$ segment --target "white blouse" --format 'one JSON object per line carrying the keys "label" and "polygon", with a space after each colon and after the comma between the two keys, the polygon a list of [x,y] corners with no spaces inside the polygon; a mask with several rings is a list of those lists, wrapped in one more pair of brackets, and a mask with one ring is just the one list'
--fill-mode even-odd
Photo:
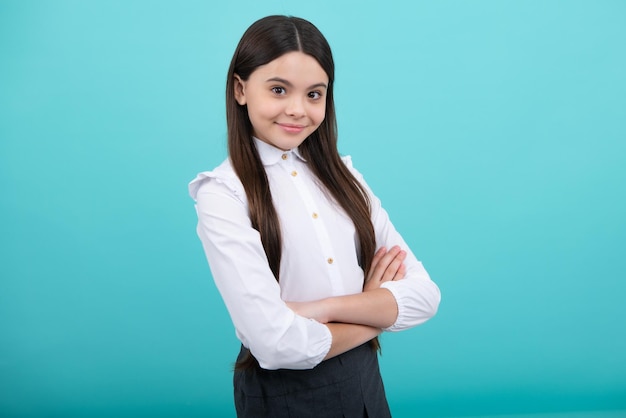
{"label": "white blouse", "polygon": [[[330,349],[332,337],[328,327],[318,322],[295,314],[283,301],[310,301],[362,292],[364,276],[357,259],[358,241],[353,223],[341,208],[327,196],[298,150],[283,151],[256,139],[256,144],[267,174],[282,233],[282,256],[280,266],[280,284],[276,282],[268,263],[258,231],[252,228],[244,189],[228,159],[214,170],[200,173],[189,185],[190,196],[195,200],[198,219],[197,231],[204,248],[214,280],[232,319],[239,339],[254,355],[263,369],[311,369],[322,361]],[[440,299],[439,290],[393,226],[380,202],[365,183],[361,174],[353,168],[350,157],[344,157],[343,161],[357,179],[368,190],[372,208],[372,220],[375,231],[377,248],[398,245],[407,252],[405,279],[381,284],[394,295],[398,306],[398,320],[385,331],[399,331],[421,324],[436,313]]]}

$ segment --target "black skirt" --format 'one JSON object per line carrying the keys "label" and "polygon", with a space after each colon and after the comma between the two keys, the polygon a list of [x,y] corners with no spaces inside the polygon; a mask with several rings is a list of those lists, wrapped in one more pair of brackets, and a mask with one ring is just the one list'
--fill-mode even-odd
{"label": "black skirt", "polygon": [[[243,371],[234,371],[234,397],[237,416],[255,418],[269,417],[274,418],[324,418],[328,417],[355,418],[385,418],[391,416],[379,369],[377,354],[367,343],[352,350],[323,362],[311,370],[265,370],[257,367]],[[238,359],[242,359],[248,350],[242,346]]]}

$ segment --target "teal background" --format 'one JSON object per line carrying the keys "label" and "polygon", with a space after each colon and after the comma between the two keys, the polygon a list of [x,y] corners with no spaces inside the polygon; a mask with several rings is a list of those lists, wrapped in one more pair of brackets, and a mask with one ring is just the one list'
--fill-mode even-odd
{"label": "teal background", "polygon": [[437,317],[412,331],[383,336],[382,369],[394,417],[435,417],[543,414],[562,416],[626,416],[626,54],[626,1],[235,1],[0,1],[0,411],[1,417],[166,417],[233,416],[230,368],[238,347],[228,315],[215,288],[195,231],[195,212],[185,187],[198,171],[211,169],[225,158],[224,85],[228,63],[241,34],[254,20],[269,14],[292,14],[312,20],[331,41],[337,65],[336,98],[342,153],[349,154],[383,202],[395,224],[441,288],[443,299]]}

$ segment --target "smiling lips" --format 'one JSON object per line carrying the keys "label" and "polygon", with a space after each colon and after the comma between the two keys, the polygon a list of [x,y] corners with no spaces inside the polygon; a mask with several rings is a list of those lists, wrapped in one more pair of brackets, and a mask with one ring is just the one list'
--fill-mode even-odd
{"label": "smiling lips", "polygon": [[302,132],[305,128],[307,126],[303,125],[294,124],[282,123],[277,123],[283,130],[289,133],[298,133]]}

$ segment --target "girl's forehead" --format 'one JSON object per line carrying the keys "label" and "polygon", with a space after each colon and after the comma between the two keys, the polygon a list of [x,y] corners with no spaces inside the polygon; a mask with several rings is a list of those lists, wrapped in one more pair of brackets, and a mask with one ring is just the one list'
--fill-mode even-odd
{"label": "girl's forehead", "polygon": [[264,65],[260,66],[252,73],[251,77],[259,78],[263,80],[268,80],[272,78],[279,78],[287,80],[294,84],[301,82],[312,84],[323,83],[328,85],[328,76],[317,60],[313,57],[298,51],[287,53]]}

